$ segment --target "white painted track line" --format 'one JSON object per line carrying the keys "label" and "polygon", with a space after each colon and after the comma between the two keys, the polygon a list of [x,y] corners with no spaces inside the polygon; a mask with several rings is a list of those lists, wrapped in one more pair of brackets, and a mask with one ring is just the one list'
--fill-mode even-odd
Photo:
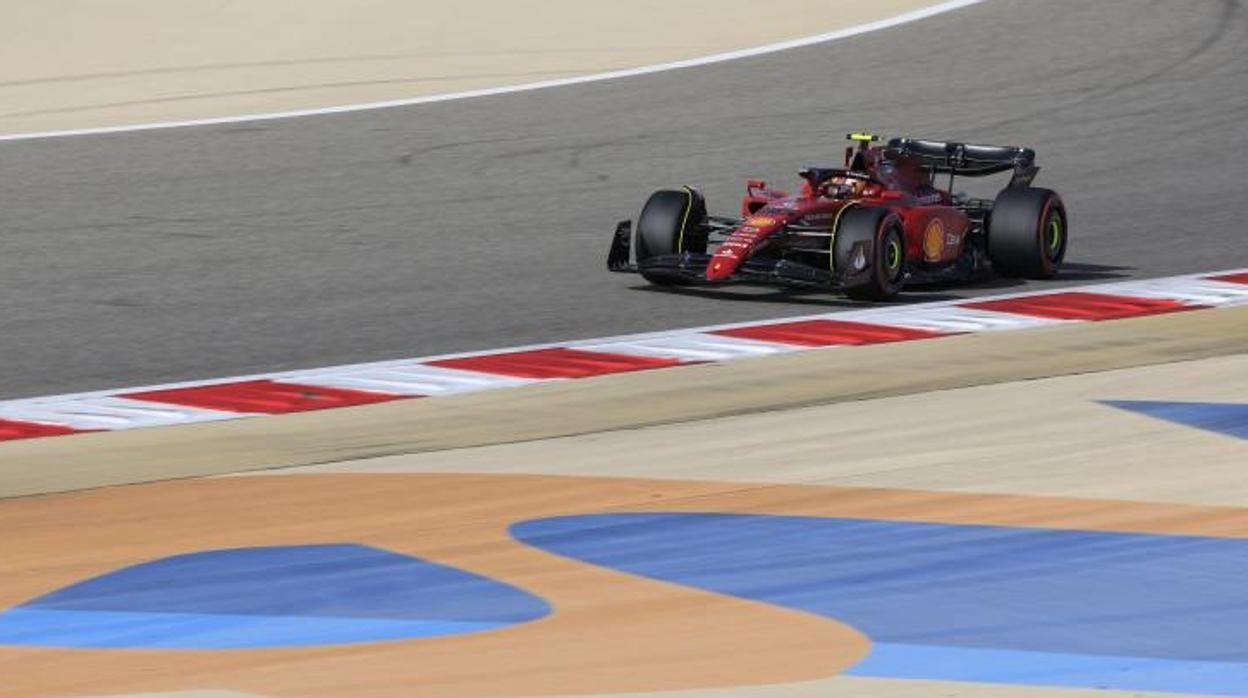
{"label": "white painted track line", "polygon": [[567,78],[393,100],[223,117],[92,128],[0,135],[0,142],[23,141],[80,136],[114,134],[165,129],[245,123],[367,111],[501,95],[633,77],[714,64],[830,42],[906,24],[977,4],[985,0],[949,0],[941,3],[880,20],[821,34],[749,48],[678,61]]}

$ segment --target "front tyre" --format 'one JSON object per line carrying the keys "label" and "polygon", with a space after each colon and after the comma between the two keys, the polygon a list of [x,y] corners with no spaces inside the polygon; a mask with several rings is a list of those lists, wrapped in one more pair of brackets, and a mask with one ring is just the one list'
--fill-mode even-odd
{"label": "front tyre", "polygon": [[988,254],[996,272],[1004,276],[1044,279],[1056,275],[1065,257],[1069,235],[1066,211],[1060,197],[1053,191],[1041,188],[1020,187],[1004,189],[997,197],[988,219],[987,230]]}
{"label": "front tyre", "polygon": [[881,301],[891,299],[901,291],[905,276],[905,240],[903,224],[898,215],[887,208],[853,208],[843,211],[833,237],[833,251],[834,269],[847,296],[859,300]]}
{"label": "front tyre", "polygon": [[687,283],[679,274],[670,271],[646,270],[646,261],[657,257],[683,254],[687,252],[703,254],[707,249],[706,210],[705,202],[700,192],[688,187],[678,190],[660,190],[651,195],[644,206],[638,221],[636,236],[637,259],[640,273],[649,282],[660,285],[676,285]]}

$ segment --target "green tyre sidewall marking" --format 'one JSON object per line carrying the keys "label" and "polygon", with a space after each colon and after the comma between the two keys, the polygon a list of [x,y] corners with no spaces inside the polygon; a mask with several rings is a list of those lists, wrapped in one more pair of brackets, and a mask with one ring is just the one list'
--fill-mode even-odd
{"label": "green tyre sidewall marking", "polygon": [[1050,259],[1054,259],[1061,249],[1063,234],[1063,225],[1060,213],[1055,211],[1050,217],[1049,226],[1049,238],[1047,251]]}
{"label": "green tyre sidewall marking", "polygon": [[886,255],[886,265],[890,272],[894,271],[899,267],[901,255],[899,243],[894,239],[889,239]]}
{"label": "green tyre sidewall marking", "polygon": [[886,246],[883,260],[885,267],[885,281],[889,284],[897,284],[901,275],[901,269],[904,257],[902,244],[902,233],[895,227],[891,225],[885,228],[885,234]]}

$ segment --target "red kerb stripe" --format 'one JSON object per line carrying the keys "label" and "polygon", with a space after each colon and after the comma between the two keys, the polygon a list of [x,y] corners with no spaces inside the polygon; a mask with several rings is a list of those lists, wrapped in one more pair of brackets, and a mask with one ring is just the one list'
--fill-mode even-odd
{"label": "red kerb stripe", "polygon": [[578,378],[675,366],[687,363],[677,359],[638,356],[564,348],[551,348],[426,362],[426,365],[532,379],[565,378]]}
{"label": "red kerb stripe", "polygon": [[1211,280],[1232,283],[1248,285],[1248,272],[1240,273],[1217,276],[1209,277]]}
{"label": "red kerb stripe", "polygon": [[242,412],[276,414],[352,406],[396,400],[405,397],[364,391],[276,382],[267,380],[254,380],[242,382],[123,394],[119,397],[231,412]]}
{"label": "red kerb stripe", "polygon": [[1069,320],[1098,321],[1192,310],[1206,307],[1173,300],[1142,298],[1083,292],[1060,292],[1050,294],[992,301],[964,303],[962,307],[1055,319]]}
{"label": "red kerb stripe", "polygon": [[81,430],[70,427],[64,426],[0,419],[0,441],[67,435],[78,433],[84,433],[89,430]]}
{"label": "red kerb stripe", "polygon": [[842,321],[820,319],[714,331],[717,335],[805,346],[864,345],[940,337],[946,334],[925,330]]}

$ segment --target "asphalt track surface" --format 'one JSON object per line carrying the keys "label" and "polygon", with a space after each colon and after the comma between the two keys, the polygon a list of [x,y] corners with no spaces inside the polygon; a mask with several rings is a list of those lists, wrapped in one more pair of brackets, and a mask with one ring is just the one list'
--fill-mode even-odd
{"label": "asphalt track surface", "polygon": [[[417,107],[277,122],[5,144],[2,150],[0,289],[0,397],[13,397],[419,355],[833,310],[836,298],[739,290],[675,294],[650,292],[638,278],[606,274],[602,261],[614,221],[633,216],[650,189],[688,182],[704,187],[713,211],[732,212],[745,177],[763,176],[779,186],[803,163],[838,161],[843,133],[851,129],[1035,146],[1043,169],[1038,182],[1063,192],[1075,227],[1067,283],[1223,269],[1248,264],[1243,227],[1248,144],[1248,15],[1237,0],[1161,1],[991,0],[969,9],[853,39],[748,60],[604,83]],[[1013,281],[911,294],[913,300],[1014,291]]]}

